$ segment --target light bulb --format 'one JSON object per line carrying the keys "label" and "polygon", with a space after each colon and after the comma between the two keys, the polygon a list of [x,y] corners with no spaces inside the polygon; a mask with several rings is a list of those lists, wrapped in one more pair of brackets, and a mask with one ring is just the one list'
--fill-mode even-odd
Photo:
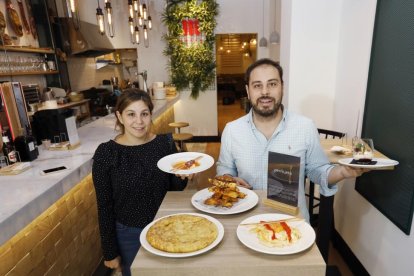
{"label": "light bulb", "polygon": [[128,0],[128,7],[129,13],[129,17],[133,18],[134,16],[134,11],[133,7],[132,0]]}
{"label": "light bulb", "polygon": [[99,33],[102,35],[106,34],[105,33],[104,20],[104,16],[101,8],[98,5],[96,16],[99,29]]}
{"label": "light bulb", "polygon": [[130,33],[132,36],[134,32],[133,19],[132,17],[129,17],[129,25],[130,29]]}
{"label": "light bulb", "polygon": [[142,15],[141,17],[139,13],[138,18],[138,24],[141,28],[143,25],[143,20]]}
{"label": "light bulb", "polygon": [[151,16],[148,16],[148,26],[149,30],[152,30],[152,20]]}
{"label": "light bulb", "polygon": [[133,0],[134,11],[137,12],[139,8],[139,5],[138,0]]}
{"label": "light bulb", "polygon": [[72,13],[75,13],[76,12],[76,8],[77,4],[75,0],[70,0],[70,9]]}
{"label": "light bulb", "polygon": [[105,4],[105,10],[107,14],[108,26],[108,30],[110,37],[114,37],[115,33],[114,32],[114,27],[112,17],[112,10],[111,3],[107,1]]}
{"label": "light bulb", "polygon": [[146,4],[143,4],[143,13],[142,13],[144,21],[145,20],[147,20],[147,9]]}
{"label": "light bulb", "polygon": [[138,26],[135,26],[135,41],[138,45],[140,43],[139,30]]}
{"label": "light bulb", "polygon": [[149,42],[148,35],[147,26],[144,24],[143,28],[144,32],[144,45],[147,49],[149,46]]}

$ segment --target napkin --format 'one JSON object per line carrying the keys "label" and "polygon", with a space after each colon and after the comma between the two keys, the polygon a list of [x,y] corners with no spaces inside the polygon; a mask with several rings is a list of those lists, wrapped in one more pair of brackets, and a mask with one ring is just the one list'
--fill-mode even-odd
{"label": "napkin", "polygon": [[330,151],[335,153],[342,154],[348,154],[352,153],[352,150],[349,149],[345,147],[339,146],[334,146],[332,147],[331,147]]}

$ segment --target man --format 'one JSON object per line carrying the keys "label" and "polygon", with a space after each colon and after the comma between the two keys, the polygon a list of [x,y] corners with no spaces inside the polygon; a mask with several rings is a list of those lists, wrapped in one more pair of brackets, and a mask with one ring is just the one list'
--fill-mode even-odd
{"label": "man", "polygon": [[335,183],[344,179],[359,176],[367,170],[350,168],[346,166],[335,166],[330,164],[320,145],[317,129],[310,119],[290,112],[281,104],[283,96],[283,71],[279,63],[269,59],[260,59],[248,67],[245,76],[247,94],[252,107],[248,114],[234,121],[227,124],[222,134],[220,155],[217,165],[217,175],[228,174],[234,176],[241,187],[266,190],[267,181],[268,152],[271,151],[301,157],[298,204],[302,214],[309,222],[309,214],[307,210],[303,183],[306,175],[313,181],[320,184],[320,193],[326,196],[330,196],[336,193],[337,189]]}

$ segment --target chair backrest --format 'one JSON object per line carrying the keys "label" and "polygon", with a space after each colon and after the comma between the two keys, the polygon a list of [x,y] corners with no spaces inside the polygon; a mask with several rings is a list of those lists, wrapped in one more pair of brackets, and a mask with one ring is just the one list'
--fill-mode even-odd
{"label": "chair backrest", "polygon": [[338,138],[340,139],[344,137],[345,135],[345,133],[343,133],[335,131],[323,129],[318,128],[318,131],[320,135],[324,136],[325,139],[332,138]]}

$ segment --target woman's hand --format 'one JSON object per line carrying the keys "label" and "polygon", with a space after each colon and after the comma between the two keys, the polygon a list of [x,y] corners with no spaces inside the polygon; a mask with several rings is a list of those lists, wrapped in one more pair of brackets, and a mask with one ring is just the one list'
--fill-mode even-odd
{"label": "woman's hand", "polygon": [[192,174],[176,174],[176,176],[181,178],[183,181],[186,177],[188,180],[191,180],[197,176],[199,174],[194,174],[194,173]]}
{"label": "woman's hand", "polygon": [[104,265],[109,268],[112,269],[113,269],[117,271],[121,271],[121,260],[120,256],[117,256],[115,259],[107,261],[104,261]]}

